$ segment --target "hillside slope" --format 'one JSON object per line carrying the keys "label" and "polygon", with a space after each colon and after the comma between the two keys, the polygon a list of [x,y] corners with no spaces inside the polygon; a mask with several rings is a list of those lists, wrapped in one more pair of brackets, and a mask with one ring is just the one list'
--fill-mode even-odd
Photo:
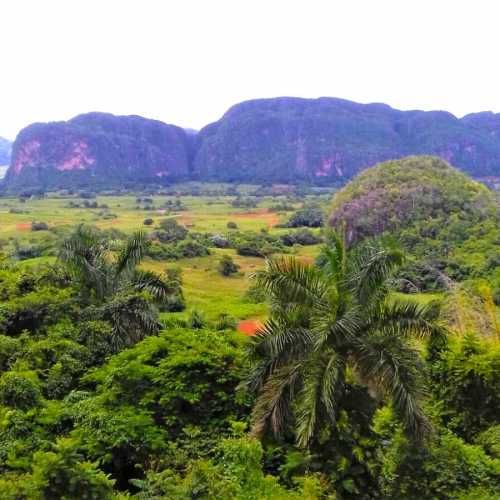
{"label": "hillside slope", "polygon": [[330,225],[337,228],[344,227],[349,245],[368,237],[390,234],[398,239],[411,255],[457,279],[485,277],[496,286],[500,288],[500,211],[498,194],[468,177],[437,157],[423,156],[414,156],[382,163],[363,172],[336,194],[333,199]]}
{"label": "hillside slope", "polygon": [[203,128],[199,133],[136,116],[117,116],[101,113],[84,114],[66,122],[31,125],[20,132],[13,146],[11,164],[4,186],[11,191],[27,188],[47,188],[89,186],[96,188],[143,183],[161,184],[189,179],[193,180],[256,183],[309,183],[323,185],[343,184],[364,169],[382,161],[418,154],[431,154],[441,157],[472,176],[493,185],[500,184],[500,115],[491,113],[472,114],[460,119],[447,112],[400,111],[383,104],[360,104],[336,98],[305,99],[284,97],[249,101],[235,105],[218,121]]}
{"label": "hillside slope", "polygon": [[161,180],[182,180],[187,178],[189,165],[188,150],[188,137],[182,128],[137,116],[118,116],[102,113],[90,113],[75,117],[67,122],[42,123],[32,124],[20,132],[13,146],[11,164],[4,181],[9,189],[72,187],[105,187],[141,183],[157,182]]}
{"label": "hillside slope", "polygon": [[400,111],[383,104],[360,104],[336,98],[304,99],[294,98],[276,98],[243,102],[233,107],[218,121],[201,130],[198,137],[198,148],[193,171],[202,179],[275,182],[291,182],[304,181],[323,184],[347,181],[365,168],[381,161],[417,154],[431,154],[441,157],[475,177],[500,176],[500,116],[492,113],[479,113],[459,119],[447,112]]}

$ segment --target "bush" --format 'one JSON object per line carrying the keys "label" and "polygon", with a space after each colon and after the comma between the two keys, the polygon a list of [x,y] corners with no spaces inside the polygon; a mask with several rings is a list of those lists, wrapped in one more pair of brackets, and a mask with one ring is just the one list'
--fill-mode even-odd
{"label": "bush", "polygon": [[28,377],[24,374],[13,372],[5,372],[0,378],[0,403],[4,405],[19,409],[25,410],[39,404],[41,398],[41,394],[39,386],[33,379],[33,377]]}
{"label": "bush", "polygon": [[78,452],[70,439],[60,439],[55,446],[55,451],[43,452],[36,452],[33,459],[33,490],[39,490],[40,498],[55,499],[87,499],[104,500],[113,498],[112,491],[114,481],[110,480],[105,474],[97,469],[96,465],[85,461],[83,456]]}
{"label": "bush", "polygon": [[237,246],[236,250],[238,254],[238,255],[245,256],[264,257],[265,255],[259,247],[254,243],[244,243]]}
{"label": "bush", "polygon": [[470,446],[448,431],[442,431],[427,447],[416,447],[407,442],[398,431],[388,439],[393,443],[382,451],[382,469],[379,477],[384,498],[393,499],[421,499],[432,498],[441,499],[474,498],[469,495],[470,490],[481,488],[485,492],[484,500],[496,498],[494,492],[498,492],[500,487],[500,461],[492,459],[478,446]]}
{"label": "bush", "polygon": [[190,258],[206,256],[210,254],[209,249],[200,243],[194,240],[188,239],[190,240],[181,241],[177,247],[183,258]]}
{"label": "bush", "polygon": [[48,230],[48,226],[47,223],[43,222],[39,222],[33,221],[31,225],[31,230],[34,231],[44,231]]}
{"label": "bush", "polygon": [[218,234],[215,234],[210,237],[211,244],[215,247],[218,248],[228,248],[230,247],[230,243],[228,239]]}
{"label": "bush", "polygon": [[227,221],[227,228],[230,229],[234,230],[238,228],[237,224],[233,221],[229,221],[228,223]]}
{"label": "bush", "polygon": [[160,225],[161,231],[157,231],[155,235],[160,241],[165,242],[175,242],[183,240],[187,237],[188,231],[184,226],[180,225],[176,219],[171,218],[160,221]]}
{"label": "bush", "polygon": [[284,227],[319,227],[323,226],[324,222],[324,214],[319,208],[315,207],[308,207],[297,211],[290,217],[289,221],[284,224]]}
{"label": "bush", "polygon": [[143,222],[144,225],[146,226],[150,226],[154,224],[154,220],[150,218],[146,218]]}
{"label": "bush", "polygon": [[226,330],[236,330],[237,326],[237,321],[234,317],[229,315],[226,313],[221,313],[218,318],[216,324],[215,328],[219,331]]}
{"label": "bush", "polygon": [[231,256],[227,255],[223,255],[219,261],[218,268],[218,272],[223,276],[229,276],[238,272],[240,266],[236,264],[233,260]]}
{"label": "bush", "polygon": [[432,366],[432,388],[436,399],[442,402],[441,417],[444,425],[460,436],[469,441],[489,427],[498,423],[498,417],[500,413],[500,346],[491,342],[479,341],[476,337],[469,335],[462,340],[453,342],[448,350],[444,351]]}
{"label": "bush", "polygon": [[206,327],[207,323],[203,313],[195,309],[193,309],[190,314],[188,320],[188,326],[194,329],[201,329],[205,327]]}
{"label": "bush", "polygon": [[307,229],[301,229],[296,232],[289,233],[280,236],[282,243],[287,246],[293,246],[294,244],[307,245],[314,245],[319,243],[323,240],[311,231]]}
{"label": "bush", "polygon": [[171,289],[172,292],[166,301],[160,304],[160,310],[163,312],[179,312],[184,310],[186,306],[182,288],[182,268],[170,268],[166,270],[166,281]]}

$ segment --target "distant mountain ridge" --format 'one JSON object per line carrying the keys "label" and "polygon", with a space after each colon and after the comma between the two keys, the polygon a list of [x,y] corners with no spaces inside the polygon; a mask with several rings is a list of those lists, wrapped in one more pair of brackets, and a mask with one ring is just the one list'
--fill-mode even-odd
{"label": "distant mountain ridge", "polygon": [[84,186],[102,188],[128,184],[186,180],[189,175],[188,143],[190,139],[182,128],[137,116],[116,116],[105,113],[88,113],[74,118],[66,122],[35,123],[20,131],[13,146],[11,163],[5,178],[5,185],[10,189],[73,187]]}
{"label": "distant mountain ridge", "polygon": [[500,181],[500,115],[489,112],[470,114],[460,119],[445,111],[401,111],[384,104],[361,104],[337,98],[307,99],[288,97],[247,101],[233,106],[220,119],[197,132],[136,116],[115,116],[103,113],[91,113],[77,116],[70,121],[31,125],[20,132],[13,146],[11,163],[3,185],[9,190],[33,187],[48,189],[60,187],[101,187],[142,183],[163,184],[186,180],[262,183],[309,183],[323,185],[342,184],[366,168],[379,162],[411,155],[429,154],[440,157],[474,177],[495,183]]}

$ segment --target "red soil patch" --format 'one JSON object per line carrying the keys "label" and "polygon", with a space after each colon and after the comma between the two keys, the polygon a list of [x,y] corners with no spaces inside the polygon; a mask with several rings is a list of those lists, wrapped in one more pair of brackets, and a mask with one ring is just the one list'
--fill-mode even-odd
{"label": "red soil patch", "polygon": [[239,322],[238,326],[238,330],[248,336],[254,336],[258,329],[259,330],[262,326],[263,328],[263,324],[261,321],[257,320],[244,320]]}
{"label": "red soil patch", "polygon": [[113,219],[111,222],[112,225],[120,224],[122,221],[118,219]]}
{"label": "red soil patch", "polygon": [[31,223],[19,223],[17,224],[16,225],[16,230],[21,231],[23,231],[31,229]]}

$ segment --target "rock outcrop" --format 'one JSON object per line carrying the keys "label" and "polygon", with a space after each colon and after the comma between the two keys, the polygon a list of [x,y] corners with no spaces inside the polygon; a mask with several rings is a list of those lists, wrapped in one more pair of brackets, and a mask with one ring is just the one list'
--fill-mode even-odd
{"label": "rock outcrop", "polygon": [[64,187],[107,187],[133,184],[185,180],[189,174],[188,136],[182,128],[137,116],[118,116],[102,113],[91,113],[78,116],[66,122],[42,123],[32,124],[20,132],[13,146],[10,167],[4,180],[9,189],[30,188],[50,189]]}
{"label": "rock outcrop", "polygon": [[383,104],[360,104],[336,98],[305,99],[293,98],[276,98],[250,101],[235,105],[217,122],[202,129],[198,136],[198,147],[193,171],[201,179],[253,182],[311,182],[317,184],[343,183],[364,169],[382,161],[417,154],[432,154],[442,158],[475,177],[500,177],[500,114],[478,113],[459,119],[447,112],[400,111]]}

